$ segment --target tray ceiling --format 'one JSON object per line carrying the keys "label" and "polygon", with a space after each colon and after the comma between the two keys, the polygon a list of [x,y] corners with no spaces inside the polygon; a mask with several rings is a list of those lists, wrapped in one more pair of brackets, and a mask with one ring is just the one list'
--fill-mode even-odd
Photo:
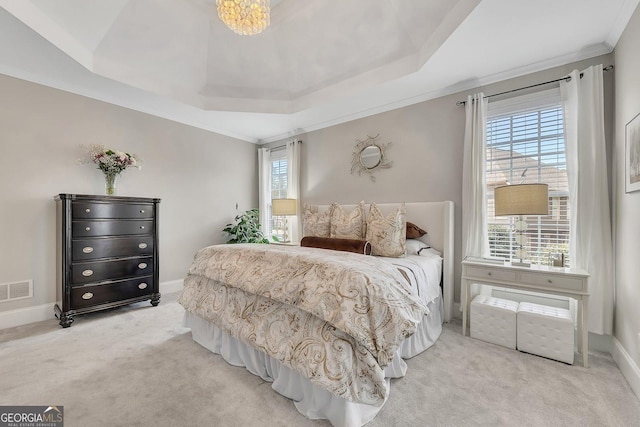
{"label": "tray ceiling", "polygon": [[227,29],[217,17],[214,0],[163,1],[145,0],[0,0],[0,26],[6,37],[0,44],[0,72],[91,96],[250,141],[263,142],[366,115],[543,68],[610,52],[639,0],[542,0],[535,2],[520,0],[304,0],[272,0],[271,26],[257,36],[239,36]]}

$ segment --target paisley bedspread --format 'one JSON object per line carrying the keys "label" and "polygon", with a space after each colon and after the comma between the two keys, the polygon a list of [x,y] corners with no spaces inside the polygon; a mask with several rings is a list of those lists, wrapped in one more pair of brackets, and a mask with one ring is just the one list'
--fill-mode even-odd
{"label": "paisley bedspread", "polygon": [[383,371],[393,358],[401,341],[413,333],[428,309],[411,293],[399,271],[388,263],[375,257],[321,249],[275,245],[240,244],[211,246],[198,251],[188,273],[179,302],[189,311],[212,322],[232,336],[271,356],[336,395],[351,401],[375,405],[383,404],[387,389]]}

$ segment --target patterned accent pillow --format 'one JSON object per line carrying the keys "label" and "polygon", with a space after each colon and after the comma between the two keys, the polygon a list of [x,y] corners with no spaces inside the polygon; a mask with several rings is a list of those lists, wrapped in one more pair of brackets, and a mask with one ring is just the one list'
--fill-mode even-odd
{"label": "patterned accent pillow", "polygon": [[364,240],[366,232],[365,205],[364,201],[361,201],[351,212],[346,213],[340,204],[334,203],[332,205],[331,222],[331,228],[330,237],[334,238],[338,238]]}
{"label": "patterned accent pillow", "polygon": [[404,202],[396,211],[385,218],[375,203],[371,203],[369,215],[367,219],[367,224],[366,239],[372,244],[372,255],[391,257],[403,257],[406,252],[406,210]]}
{"label": "patterned accent pillow", "polygon": [[317,206],[310,206],[305,204],[303,208],[303,236],[328,237],[330,236],[331,213],[333,205],[329,209],[319,214]]}

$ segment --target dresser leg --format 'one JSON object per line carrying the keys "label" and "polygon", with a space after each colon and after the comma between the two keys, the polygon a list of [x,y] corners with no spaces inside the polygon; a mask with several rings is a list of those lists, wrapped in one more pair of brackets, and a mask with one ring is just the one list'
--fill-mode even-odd
{"label": "dresser leg", "polygon": [[59,323],[63,328],[67,328],[71,326],[74,321],[73,316],[70,314],[64,312],[59,315]]}
{"label": "dresser leg", "polygon": [[54,309],[55,317],[59,319],[59,323],[63,328],[67,328],[71,326],[71,325],[74,321],[73,316],[68,312],[63,312],[60,308],[58,304],[57,303],[54,307]]}
{"label": "dresser leg", "polygon": [[156,293],[151,295],[151,305],[155,307],[156,306],[159,304],[161,295],[160,293]]}

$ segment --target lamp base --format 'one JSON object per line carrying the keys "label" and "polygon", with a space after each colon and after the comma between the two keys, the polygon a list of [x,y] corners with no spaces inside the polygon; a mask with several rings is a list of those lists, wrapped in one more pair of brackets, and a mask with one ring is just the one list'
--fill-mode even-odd
{"label": "lamp base", "polygon": [[288,221],[286,216],[283,216],[283,224],[284,222],[283,231],[283,237],[281,241],[283,243],[288,243],[290,242],[288,234]]}

